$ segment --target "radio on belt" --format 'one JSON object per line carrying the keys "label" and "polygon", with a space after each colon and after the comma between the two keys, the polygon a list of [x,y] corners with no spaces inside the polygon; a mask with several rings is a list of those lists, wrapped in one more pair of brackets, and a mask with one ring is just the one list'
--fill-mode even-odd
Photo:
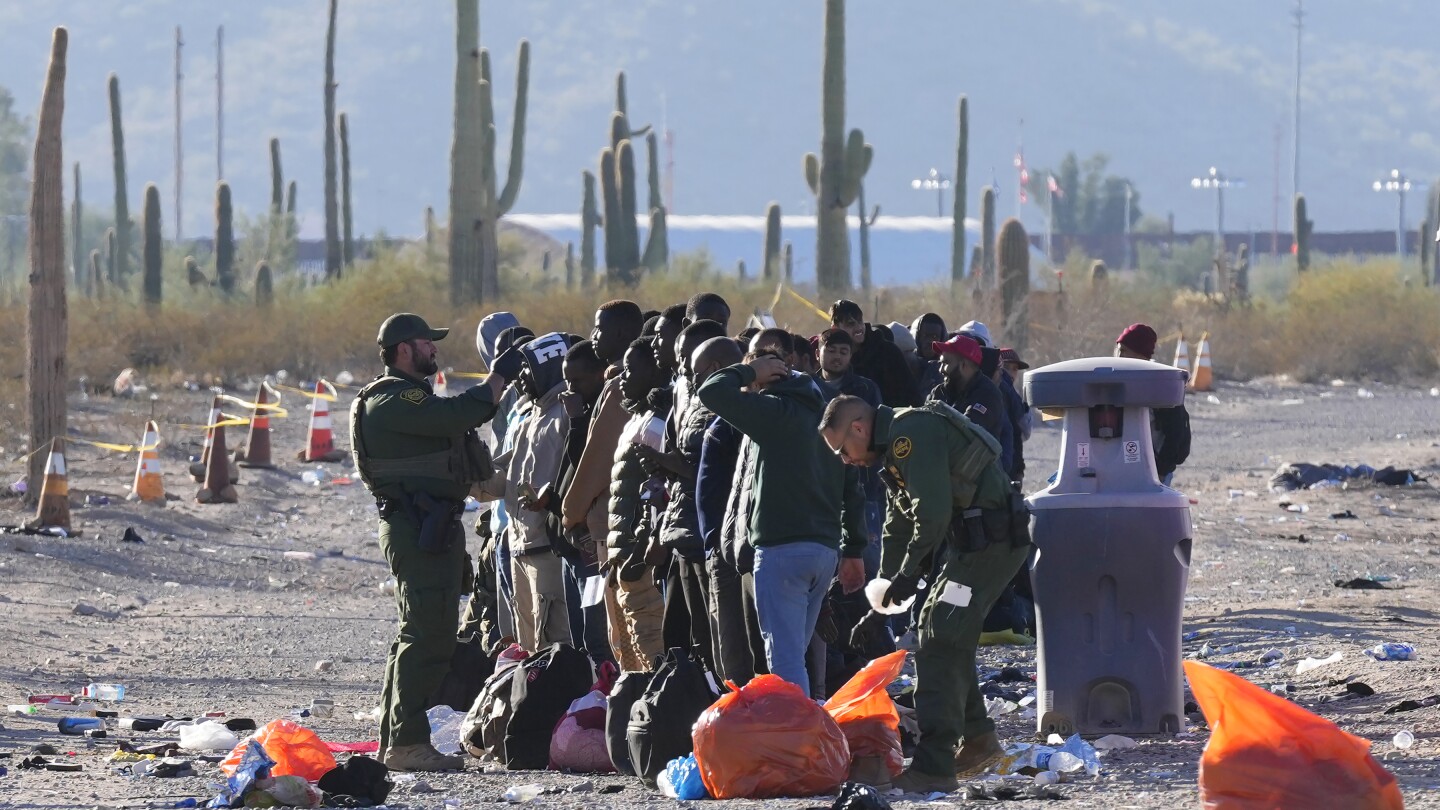
{"label": "radio on belt", "polygon": [[1060,467],[1053,484],[1027,498],[1033,517],[1032,534],[1036,549],[1030,568],[1036,608],[1038,639],[1038,730],[1042,735],[1165,734],[1183,729],[1182,611],[1191,555],[1191,519],[1187,497],[1161,484],[1155,470],[1150,410],[1183,404],[1187,372],[1150,361],[1105,357],[1066,361],[1026,372],[1025,397],[1034,408],[1063,413]]}

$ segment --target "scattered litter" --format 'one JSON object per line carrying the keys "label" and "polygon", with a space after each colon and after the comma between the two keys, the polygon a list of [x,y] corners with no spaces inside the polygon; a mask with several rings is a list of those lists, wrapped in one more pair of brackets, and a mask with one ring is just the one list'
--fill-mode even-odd
{"label": "scattered litter", "polygon": [[132,527],[127,527],[119,542],[143,544],[145,541],[137,531]]}
{"label": "scattered litter", "polygon": [[327,673],[332,671],[334,667],[334,662],[331,660],[320,660],[315,663],[314,670],[318,673]]}
{"label": "scattered litter", "polygon": [[1359,577],[1348,580],[1334,580],[1335,587],[1345,589],[1368,590],[1383,590],[1387,589],[1382,583],[1371,578],[1367,577]]}
{"label": "scattered litter", "polygon": [[1405,643],[1386,642],[1364,651],[1366,655],[1377,661],[1394,660],[1413,660],[1417,654],[1417,649],[1412,645]]}
{"label": "scattered litter", "polygon": [[1215,405],[1221,404],[1221,400],[1214,394],[1209,394],[1206,399],[1207,403]]}
{"label": "scattered litter", "polygon": [[317,556],[314,552],[306,551],[291,550],[283,552],[283,557],[288,560],[309,561],[317,560]]}
{"label": "scattered litter", "polygon": [[1272,648],[1261,654],[1259,659],[1260,663],[1267,663],[1279,661],[1285,657],[1283,651],[1276,648]]}
{"label": "scattered litter", "polygon": [[1056,788],[1044,785],[1033,785],[1023,788],[1003,783],[993,783],[969,784],[964,791],[968,801],[1022,801],[1034,799],[1049,800],[1062,800],[1065,796]]}
{"label": "scattered litter", "polygon": [[699,766],[694,753],[683,757],[675,758],[669,762],[664,770],[658,775],[657,784],[661,793],[667,797],[683,801],[706,799],[709,795],[701,778]]}
{"label": "scattered litter", "polygon": [[431,707],[426,713],[431,731],[431,743],[441,754],[452,755],[461,753],[460,730],[466,713],[456,711],[447,705]]}
{"label": "scattered litter", "polygon": [[893,810],[890,802],[873,787],[853,782],[846,782],[842,787],[836,800],[831,806],[829,810]]}
{"label": "scattered litter", "polygon": [[1279,405],[1286,406],[1297,406],[1305,404],[1305,400],[1302,398],[1290,398],[1281,401]]}
{"label": "scattered litter", "polygon": [[179,727],[180,748],[193,751],[229,751],[239,744],[240,738],[222,724],[213,722],[204,722],[196,724]]}
{"label": "scattered litter", "polygon": [[1385,710],[1386,715],[1419,710],[1417,709],[1426,708],[1440,704],[1440,695],[1433,695],[1419,700],[1407,699]]}
{"label": "scattered litter", "polygon": [[95,606],[82,602],[78,602],[72,609],[72,614],[82,616],[92,616],[99,612]]}
{"label": "scattered litter", "polygon": [[1129,737],[1111,734],[1100,738],[1094,741],[1093,746],[1097,751],[1110,750],[1121,750],[1132,749],[1138,747],[1137,741]]}
{"label": "scattered litter", "polygon": [[1331,513],[1330,518],[1335,520],[1346,519],[1360,519],[1351,510],[1347,509],[1342,512]]}
{"label": "scattered litter", "polygon": [[1296,674],[1299,675],[1329,664],[1338,662],[1343,659],[1343,652],[1337,651],[1331,655],[1323,659],[1319,659],[1308,657],[1302,660],[1296,667]]}
{"label": "scattered litter", "polygon": [[527,803],[535,801],[545,793],[544,786],[537,784],[526,784],[509,787],[501,796],[507,803]]}
{"label": "scattered litter", "polygon": [[1375,694],[1375,690],[1367,684],[1359,681],[1357,681],[1346,684],[1346,693],[1351,696],[1358,697],[1370,697]]}
{"label": "scattered litter", "polygon": [[1414,470],[1388,467],[1378,470],[1368,465],[1348,465],[1291,463],[1281,465],[1271,477],[1270,486],[1272,492],[1286,492],[1304,489],[1313,489],[1340,485],[1352,480],[1361,480],[1389,486],[1404,486],[1427,480]]}
{"label": "scattered litter", "polygon": [[1414,734],[1407,730],[1402,730],[1395,735],[1392,741],[1395,748],[1402,750],[1406,750],[1410,748],[1414,745],[1415,739]]}

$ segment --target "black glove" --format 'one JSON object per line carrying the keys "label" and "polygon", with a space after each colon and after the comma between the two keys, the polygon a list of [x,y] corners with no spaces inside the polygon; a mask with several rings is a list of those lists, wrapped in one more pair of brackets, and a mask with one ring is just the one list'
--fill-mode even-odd
{"label": "black glove", "polygon": [[491,372],[501,377],[507,382],[514,381],[519,375],[524,363],[524,355],[521,347],[512,347],[495,358],[491,366]]}
{"label": "black glove", "polygon": [[897,574],[892,580],[882,599],[881,604],[886,607],[899,605],[917,593],[919,589],[920,575],[916,574]]}
{"label": "black glove", "polygon": [[866,649],[875,636],[882,631],[889,617],[871,610],[858,622],[851,632],[849,642],[851,648],[858,651]]}

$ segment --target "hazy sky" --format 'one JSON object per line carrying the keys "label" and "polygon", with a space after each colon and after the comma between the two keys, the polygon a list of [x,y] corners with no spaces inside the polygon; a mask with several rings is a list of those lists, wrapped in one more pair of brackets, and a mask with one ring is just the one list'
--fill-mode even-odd
{"label": "hazy sky", "polygon": [[[1270,229],[1279,131],[1281,229],[1288,229],[1294,44],[1290,1],[1264,0],[850,0],[848,125],[861,127],[877,151],[866,194],[891,214],[934,214],[935,197],[911,190],[909,181],[934,166],[949,174],[954,169],[956,96],[971,96],[970,213],[978,208],[979,187],[995,177],[1002,188],[1001,213],[1014,213],[1014,152],[1021,139],[1031,166],[1055,165],[1066,151],[1110,153],[1113,171],[1132,178],[1150,215],[1174,211],[1179,229],[1212,228],[1215,198],[1190,188],[1189,179],[1214,164],[1247,182],[1226,197],[1228,230]],[[580,206],[580,170],[592,167],[607,136],[614,72],[628,70],[632,120],[667,125],[674,133],[675,212],[759,214],[770,199],[798,214],[810,203],[800,166],[803,153],[818,148],[822,0],[482,0],[482,39],[494,59],[501,162],[507,160],[518,39],[533,41],[525,178],[516,210],[534,213],[573,212]],[[210,230],[215,175],[215,26],[225,24],[225,169],[241,210],[262,211],[269,197],[268,138],[280,137],[287,179],[296,178],[306,234],[321,228],[325,0],[250,0],[228,3],[169,0],[0,0],[0,78],[28,114],[37,109],[51,28],[62,23],[71,29],[64,158],[82,163],[87,204],[108,207],[112,193],[105,78],[113,70],[122,80],[132,211],[146,181],[161,184],[167,236],[173,222],[173,52],[175,25],[184,31],[185,230],[189,236]],[[1440,173],[1440,62],[1433,0],[1308,0],[1301,185],[1319,230],[1392,228],[1395,197],[1371,192],[1370,182],[1395,167],[1427,179]],[[337,64],[339,107],[350,115],[355,211],[360,232],[418,233],[426,204],[446,211],[454,71],[454,3],[449,0],[341,0]],[[1423,192],[1412,194],[1410,225],[1416,224]],[[1042,222],[1033,204],[1023,215],[1032,228]]]}

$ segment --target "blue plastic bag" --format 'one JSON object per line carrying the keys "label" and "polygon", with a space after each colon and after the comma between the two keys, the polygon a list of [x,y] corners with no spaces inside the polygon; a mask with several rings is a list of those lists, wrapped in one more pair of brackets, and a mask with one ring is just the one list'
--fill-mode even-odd
{"label": "blue plastic bag", "polygon": [[211,808],[230,808],[242,806],[246,795],[258,780],[268,778],[275,761],[267,754],[262,745],[247,745],[238,766],[226,782],[220,794],[212,799],[207,806]]}
{"label": "blue plastic bag", "polygon": [[693,753],[684,757],[675,758],[669,762],[657,779],[657,784],[662,793],[668,797],[684,801],[706,799],[710,798],[703,782],[695,755]]}

